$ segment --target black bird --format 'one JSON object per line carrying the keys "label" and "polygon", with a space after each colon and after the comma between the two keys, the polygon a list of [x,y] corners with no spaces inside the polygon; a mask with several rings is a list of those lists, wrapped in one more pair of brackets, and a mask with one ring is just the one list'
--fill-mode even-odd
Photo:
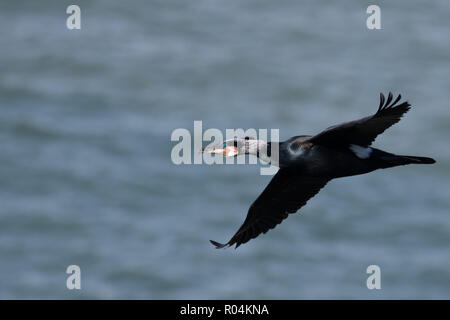
{"label": "black bird", "polygon": [[[401,94],[394,101],[391,91],[387,98],[381,93],[378,111],[374,115],[357,120],[344,123],[330,127],[314,136],[295,136],[284,142],[278,143],[246,138],[227,140],[218,147],[206,147],[202,152],[221,154],[225,157],[236,156],[242,154],[253,154],[280,168],[265,189],[250,207],[245,221],[233,237],[225,244],[210,240],[212,244],[219,248],[235,245],[236,248],[281,223],[288,215],[296,212],[321,190],[331,179],[368,173],[375,170],[410,164],[435,164],[435,159],[424,157],[397,155],[374,148],[370,146],[377,136],[394,124],[400,121],[401,117],[409,110],[411,105],[407,102],[399,103]],[[278,146],[279,156],[271,155],[270,151]]]}

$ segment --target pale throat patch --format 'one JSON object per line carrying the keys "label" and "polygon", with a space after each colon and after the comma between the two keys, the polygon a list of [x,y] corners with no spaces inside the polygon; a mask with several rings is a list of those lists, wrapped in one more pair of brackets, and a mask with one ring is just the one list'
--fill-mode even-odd
{"label": "pale throat patch", "polygon": [[[279,155],[279,150],[275,149],[276,148],[273,144],[269,145],[265,142],[264,141],[260,141],[258,145],[258,155],[259,159],[272,166],[279,166],[279,159],[278,161]],[[269,158],[268,153],[270,153],[270,157]],[[269,148],[270,150],[267,149]]]}
{"label": "pale throat patch", "polygon": [[369,147],[362,147],[357,145],[351,144],[349,148],[357,157],[361,159],[365,159],[369,158],[373,150]]}

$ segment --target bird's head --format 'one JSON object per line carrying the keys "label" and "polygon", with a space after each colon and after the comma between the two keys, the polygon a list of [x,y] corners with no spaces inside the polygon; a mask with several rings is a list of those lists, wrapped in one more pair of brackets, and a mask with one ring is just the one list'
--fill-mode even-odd
{"label": "bird's head", "polygon": [[245,139],[237,138],[227,140],[220,144],[216,144],[210,145],[202,149],[203,154],[204,153],[217,154],[221,154],[225,157],[234,157],[238,155],[249,154],[257,154],[258,148],[258,140],[251,139],[247,137]]}

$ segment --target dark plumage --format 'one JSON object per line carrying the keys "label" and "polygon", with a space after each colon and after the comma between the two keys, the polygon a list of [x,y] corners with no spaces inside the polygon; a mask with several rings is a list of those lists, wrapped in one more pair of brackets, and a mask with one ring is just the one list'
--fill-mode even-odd
{"label": "dark plumage", "polygon": [[310,139],[310,142],[325,145],[339,145],[344,146],[350,143],[353,144],[365,147],[369,146],[379,134],[383,133],[387,128],[400,121],[403,115],[410,110],[410,104],[406,102],[396,105],[401,98],[400,94],[393,103],[393,96],[390,91],[386,102],[384,95],[380,92],[380,102],[378,110],[374,115],[357,120],[344,123],[330,127]]}
{"label": "dark plumage", "polygon": [[237,139],[225,143],[223,149],[215,148],[203,150],[205,152],[222,153],[226,156],[235,156],[242,153],[260,156],[262,148],[268,155],[268,160],[281,168],[261,194],[250,207],[245,221],[235,234],[227,243],[223,244],[211,240],[212,244],[219,248],[235,245],[236,248],[279,224],[291,214],[296,212],[321,190],[331,179],[367,173],[378,169],[410,164],[430,164],[435,163],[435,159],[423,157],[397,155],[369,147],[376,137],[398,121],[410,108],[410,104],[406,102],[397,104],[401,98],[400,94],[393,102],[393,96],[391,92],[386,99],[381,93],[378,111],[372,116],[330,127],[314,136],[297,136],[279,144],[279,159],[270,158],[269,148],[271,144],[259,140]]}

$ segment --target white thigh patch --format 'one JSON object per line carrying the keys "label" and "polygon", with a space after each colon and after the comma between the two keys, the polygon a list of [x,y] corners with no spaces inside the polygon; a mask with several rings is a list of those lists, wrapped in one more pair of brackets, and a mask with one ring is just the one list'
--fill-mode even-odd
{"label": "white thigh patch", "polygon": [[372,148],[368,147],[367,148],[352,144],[349,147],[352,152],[354,152],[357,157],[361,159],[365,159],[369,158],[371,153],[372,153]]}

